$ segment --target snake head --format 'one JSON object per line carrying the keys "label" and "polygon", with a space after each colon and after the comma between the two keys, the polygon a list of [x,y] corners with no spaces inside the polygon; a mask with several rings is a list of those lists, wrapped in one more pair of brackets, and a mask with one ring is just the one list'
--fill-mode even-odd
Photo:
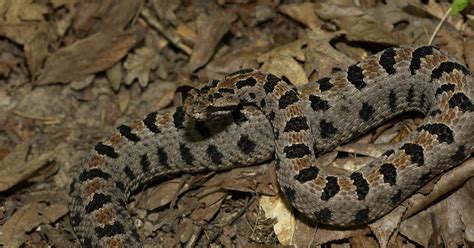
{"label": "snake head", "polygon": [[206,120],[217,119],[230,114],[237,108],[240,103],[238,96],[234,93],[232,89],[220,87],[220,81],[214,81],[198,89],[191,89],[189,92],[184,104],[184,109],[187,114],[192,117],[199,120]]}

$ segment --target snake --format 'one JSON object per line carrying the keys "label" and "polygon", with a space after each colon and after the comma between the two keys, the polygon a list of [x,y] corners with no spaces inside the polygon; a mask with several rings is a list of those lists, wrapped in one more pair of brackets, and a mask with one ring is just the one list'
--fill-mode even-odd
{"label": "snake", "polygon": [[[282,193],[294,208],[315,222],[336,227],[350,227],[368,224],[385,215],[434,177],[462,163],[474,152],[474,82],[467,67],[437,47],[405,45],[386,49],[327,77],[296,87],[283,77],[253,69],[245,69],[229,74],[222,79],[208,81],[203,86],[191,90],[183,105],[172,110],[156,111],[127,125],[120,125],[115,133],[95,145],[89,155],[85,158],[70,187],[70,219],[74,230],[83,247],[143,247],[133,219],[127,209],[127,202],[130,196],[152,180],[190,173],[228,170],[232,168],[254,165],[274,158],[276,175]],[[337,170],[317,163],[317,157],[399,115],[413,111],[424,114],[423,122],[407,137],[363,167],[354,171]]]}

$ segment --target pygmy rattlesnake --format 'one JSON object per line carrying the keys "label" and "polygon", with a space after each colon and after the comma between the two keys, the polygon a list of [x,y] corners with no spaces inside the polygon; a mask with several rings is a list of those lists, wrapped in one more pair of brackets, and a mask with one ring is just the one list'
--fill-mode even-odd
{"label": "pygmy rattlesnake", "polygon": [[[276,76],[253,70],[244,70],[231,74],[221,81],[212,81],[200,89],[191,91],[184,108],[180,107],[171,112],[153,112],[144,119],[117,128],[118,132],[96,145],[84,163],[82,170],[71,186],[71,221],[84,247],[142,246],[126,206],[129,195],[140,186],[157,177],[211,170],[225,170],[230,168],[255,164],[270,159],[275,151],[278,181],[283,192],[294,207],[316,221],[330,225],[347,226],[367,223],[384,215],[434,176],[464,161],[474,150],[474,82],[467,68],[433,46],[412,47],[406,46],[385,50],[330,76],[296,89]],[[405,140],[360,170],[346,173],[335,173],[330,168],[318,166],[315,162],[315,156],[367,131],[385,120],[401,113],[414,110],[426,114],[424,122]],[[263,111],[259,111],[254,107],[242,107],[241,101],[255,105]]]}

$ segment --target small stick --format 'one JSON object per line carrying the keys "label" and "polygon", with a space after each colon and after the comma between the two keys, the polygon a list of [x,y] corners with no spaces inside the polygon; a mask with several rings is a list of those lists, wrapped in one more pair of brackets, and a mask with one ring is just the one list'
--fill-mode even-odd
{"label": "small stick", "polygon": [[160,33],[169,41],[179,49],[182,50],[185,54],[189,55],[192,53],[192,49],[188,46],[182,43],[177,35],[173,35],[166,32],[165,29],[158,20],[154,17],[152,15],[149,10],[145,8],[145,9],[142,10],[140,14],[144,17],[147,22]]}
{"label": "small stick", "polygon": [[448,7],[450,8],[447,10],[438,24],[430,39],[428,43],[428,45],[431,45],[436,35],[439,31],[442,25],[446,20],[448,16],[452,9],[452,7]]}

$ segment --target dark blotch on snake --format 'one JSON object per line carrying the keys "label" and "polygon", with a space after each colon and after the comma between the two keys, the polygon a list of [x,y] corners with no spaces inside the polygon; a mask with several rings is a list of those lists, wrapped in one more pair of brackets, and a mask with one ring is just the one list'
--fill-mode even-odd
{"label": "dark blotch on snake", "polygon": [[256,143],[250,139],[248,135],[242,135],[239,140],[238,142],[238,146],[241,151],[245,154],[249,154],[253,152],[256,146]]}
{"label": "dark blotch on snake", "polygon": [[133,142],[137,142],[140,141],[140,137],[132,132],[132,130],[129,126],[125,125],[120,125],[117,129],[122,136],[129,140]]}
{"label": "dark blotch on snake", "polygon": [[222,162],[223,154],[219,152],[219,151],[217,147],[213,145],[209,145],[206,151],[206,152],[209,156],[211,160],[214,164],[222,164]]}
{"label": "dark blotch on snake", "polygon": [[291,145],[284,147],[283,151],[286,155],[286,158],[292,159],[293,158],[301,158],[307,155],[310,155],[311,153],[310,149],[307,145],[303,144],[291,144]]}
{"label": "dark blotch on snake", "polygon": [[191,151],[185,144],[181,143],[179,148],[180,152],[181,159],[187,164],[190,165],[193,163],[194,159],[193,154],[192,156]]}
{"label": "dark blotch on snake", "polygon": [[385,50],[380,57],[379,62],[379,63],[388,74],[395,74],[396,70],[394,66],[395,66],[396,62],[395,58],[396,56],[396,52],[394,48],[392,47]]}
{"label": "dark blotch on snake", "polygon": [[280,97],[279,102],[279,108],[282,109],[286,109],[288,106],[293,104],[299,101],[299,98],[296,92],[292,90],[288,90],[290,91],[286,91],[284,95]]}
{"label": "dark blotch on snake", "polygon": [[299,171],[298,175],[295,175],[293,178],[301,183],[305,183],[305,182],[313,180],[317,177],[319,172],[319,168],[315,166],[311,166],[307,168],[305,168]]}
{"label": "dark blotch on snake", "polygon": [[382,164],[379,170],[381,174],[383,177],[384,182],[387,183],[392,186],[396,185],[397,171],[394,165],[390,163],[386,163]]}
{"label": "dark blotch on snake", "polygon": [[158,161],[160,165],[167,167],[169,167],[168,156],[164,149],[159,147],[158,146],[157,151]]}
{"label": "dark blotch on snake", "polygon": [[424,47],[420,47],[414,50],[412,54],[412,58],[410,64],[409,69],[412,75],[414,75],[416,72],[417,69],[418,71],[421,67],[421,59],[426,57],[427,55],[431,55],[433,52],[433,47],[431,46],[422,46]]}
{"label": "dark blotch on snake", "polygon": [[405,153],[411,157],[411,162],[416,164],[419,166],[425,165],[424,164],[424,158],[423,149],[420,145],[412,143],[406,143],[400,148],[405,151]]}
{"label": "dark blotch on snake", "polygon": [[439,87],[436,91],[435,95],[437,96],[443,93],[444,92],[454,91],[455,87],[455,85],[450,83],[446,83],[448,84],[444,84]]}
{"label": "dark blotch on snake", "polygon": [[444,61],[446,62],[442,62],[437,68],[433,69],[431,76],[431,78],[432,80],[441,78],[443,74],[443,72],[450,73],[455,69],[461,71],[464,75],[468,75],[469,74],[469,70],[464,66],[458,63],[453,62],[449,61]]}
{"label": "dark blotch on snake", "polygon": [[298,132],[304,130],[309,130],[309,127],[307,118],[304,116],[295,116],[297,117],[293,117],[289,120],[287,122],[284,129],[284,132]]}
{"label": "dark blotch on snake", "polygon": [[103,193],[97,193],[93,195],[92,199],[87,205],[85,208],[86,213],[89,214],[96,210],[97,210],[101,208],[106,204],[111,202],[111,196],[102,194]]}
{"label": "dark blotch on snake", "polygon": [[173,115],[173,120],[174,126],[178,129],[183,129],[184,127],[185,113],[182,107],[177,107],[175,113]]}
{"label": "dark blotch on snake", "polygon": [[311,106],[314,111],[324,110],[328,110],[330,107],[328,101],[321,99],[321,97],[313,95],[311,95],[310,94],[309,99],[311,103]]}
{"label": "dark blotch on snake", "polygon": [[330,221],[332,216],[332,212],[328,208],[324,208],[319,211],[315,211],[314,216],[316,221],[319,222],[326,223]]}
{"label": "dark blotch on snake", "polygon": [[143,121],[148,130],[154,133],[159,133],[161,132],[157,126],[156,124],[157,112],[153,112],[149,114],[148,114],[146,118]]}
{"label": "dark blotch on snake", "polygon": [[124,228],[122,224],[116,221],[112,224],[108,224],[103,227],[96,227],[95,229],[96,235],[97,233],[98,238],[109,237],[115,236],[120,234],[124,234],[125,233]]}
{"label": "dark blotch on snake", "polygon": [[83,182],[92,179],[97,178],[101,178],[105,180],[108,180],[111,176],[111,175],[99,169],[95,168],[94,169],[88,170],[84,170],[80,173],[79,178],[80,181]]}
{"label": "dark blotch on snake", "polygon": [[257,82],[253,77],[249,77],[249,78],[241,80],[239,80],[236,84],[237,89],[241,89],[245,87],[252,87],[256,85],[257,83]]}
{"label": "dark blotch on snake", "polygon": [[359,90],[360,90],[365,87],[366,87],[366,83],[364,81],[364,77],[362,68],[359,65],[355,64],[357,65],[352,65],[348,68],[347,75],[347,80],[352,84]]}
{"label": "dark blotch on snake", "polygon": [[275,87],[278,83],[280,80],[281,79],[272,74],[268,74],[266,80],[266,82],[263,87],[266,94],[272,93]]}
{"label": "dark blotch on snake", "polygon": [[333,122],[328,122],[325,120],[321,120],[320,123],[320,132],[321,138],[326,138],[334,136],[338,131],[338,129],[334,127]]}
{"label": "dark blotch on snake", "polygon": [[397,97],[395,92],[393,91],[395,90],[390,90],[388,101],[388,105],[389,107],[392,112],[395,112],[397,105]]}
{"label": "dark blotch on snake", "polygon": [[127,177],[132,181],[137,177],[135,175],[129,166],[126,166],[124,169],[124,171]]}
{"label": "dark blotch on snake", "polygon": [[321,198],[323,201],[327,201],[333,197],[340,191],[340,187],[338,183],[338,178],[334,176],[327,176],[326,179],[327,181],[322,193]]}
{"label": "dark blotch on snake", "polygon": [[360,118],[366,122],[370,120],[372,117],[375,111],[374,107],[370,105],[366,102],[364,102],[360,111],[359,110],[359,114]]}
{"label": "dark blotch on snake", "polygon": [[474,110],[473,105],[469,98],[463,93],[462,92],[458,92],[451,97],[448,102],[450,108],[453,108],[457,107],[463,112],[472,111]]}
{"label": "dark blotch on snake", "polygon": [[360,172],[353,172],[350,176],[351,180],[352,180],[355,187],[356,187],[356,191],[358,198],[358,200],[364,200],[369,191],[369,185],[367,181]]}
{"label": "dark blotch on snake", "polygon": [[319,88],[321,92],[327,91],[331,89],[333,86],[334,85],[330,83],[330,79],[332,78],[326,77],[320,79],[316,82],[319,84]]}
{"label": "dark blotch on snake", "polygon": [[437,139],[439,143],[443,143],[451,144],[454,140],[454,134],[452,130],[446,125],[442,123],[434,123],[432,124],[426,124],[418,127],[417,129],[418,131],[422,131],[423,130],[428,132],[432,135],[436,135]]}
{"label": "dark blotch on snake", "polygon": [[119,155],[115,151],[113,147],[106,145],[101,142],[100,142],[96,144],[94,148],[95,150],[98,154],[106,156],[110,158],[118,158]]}

